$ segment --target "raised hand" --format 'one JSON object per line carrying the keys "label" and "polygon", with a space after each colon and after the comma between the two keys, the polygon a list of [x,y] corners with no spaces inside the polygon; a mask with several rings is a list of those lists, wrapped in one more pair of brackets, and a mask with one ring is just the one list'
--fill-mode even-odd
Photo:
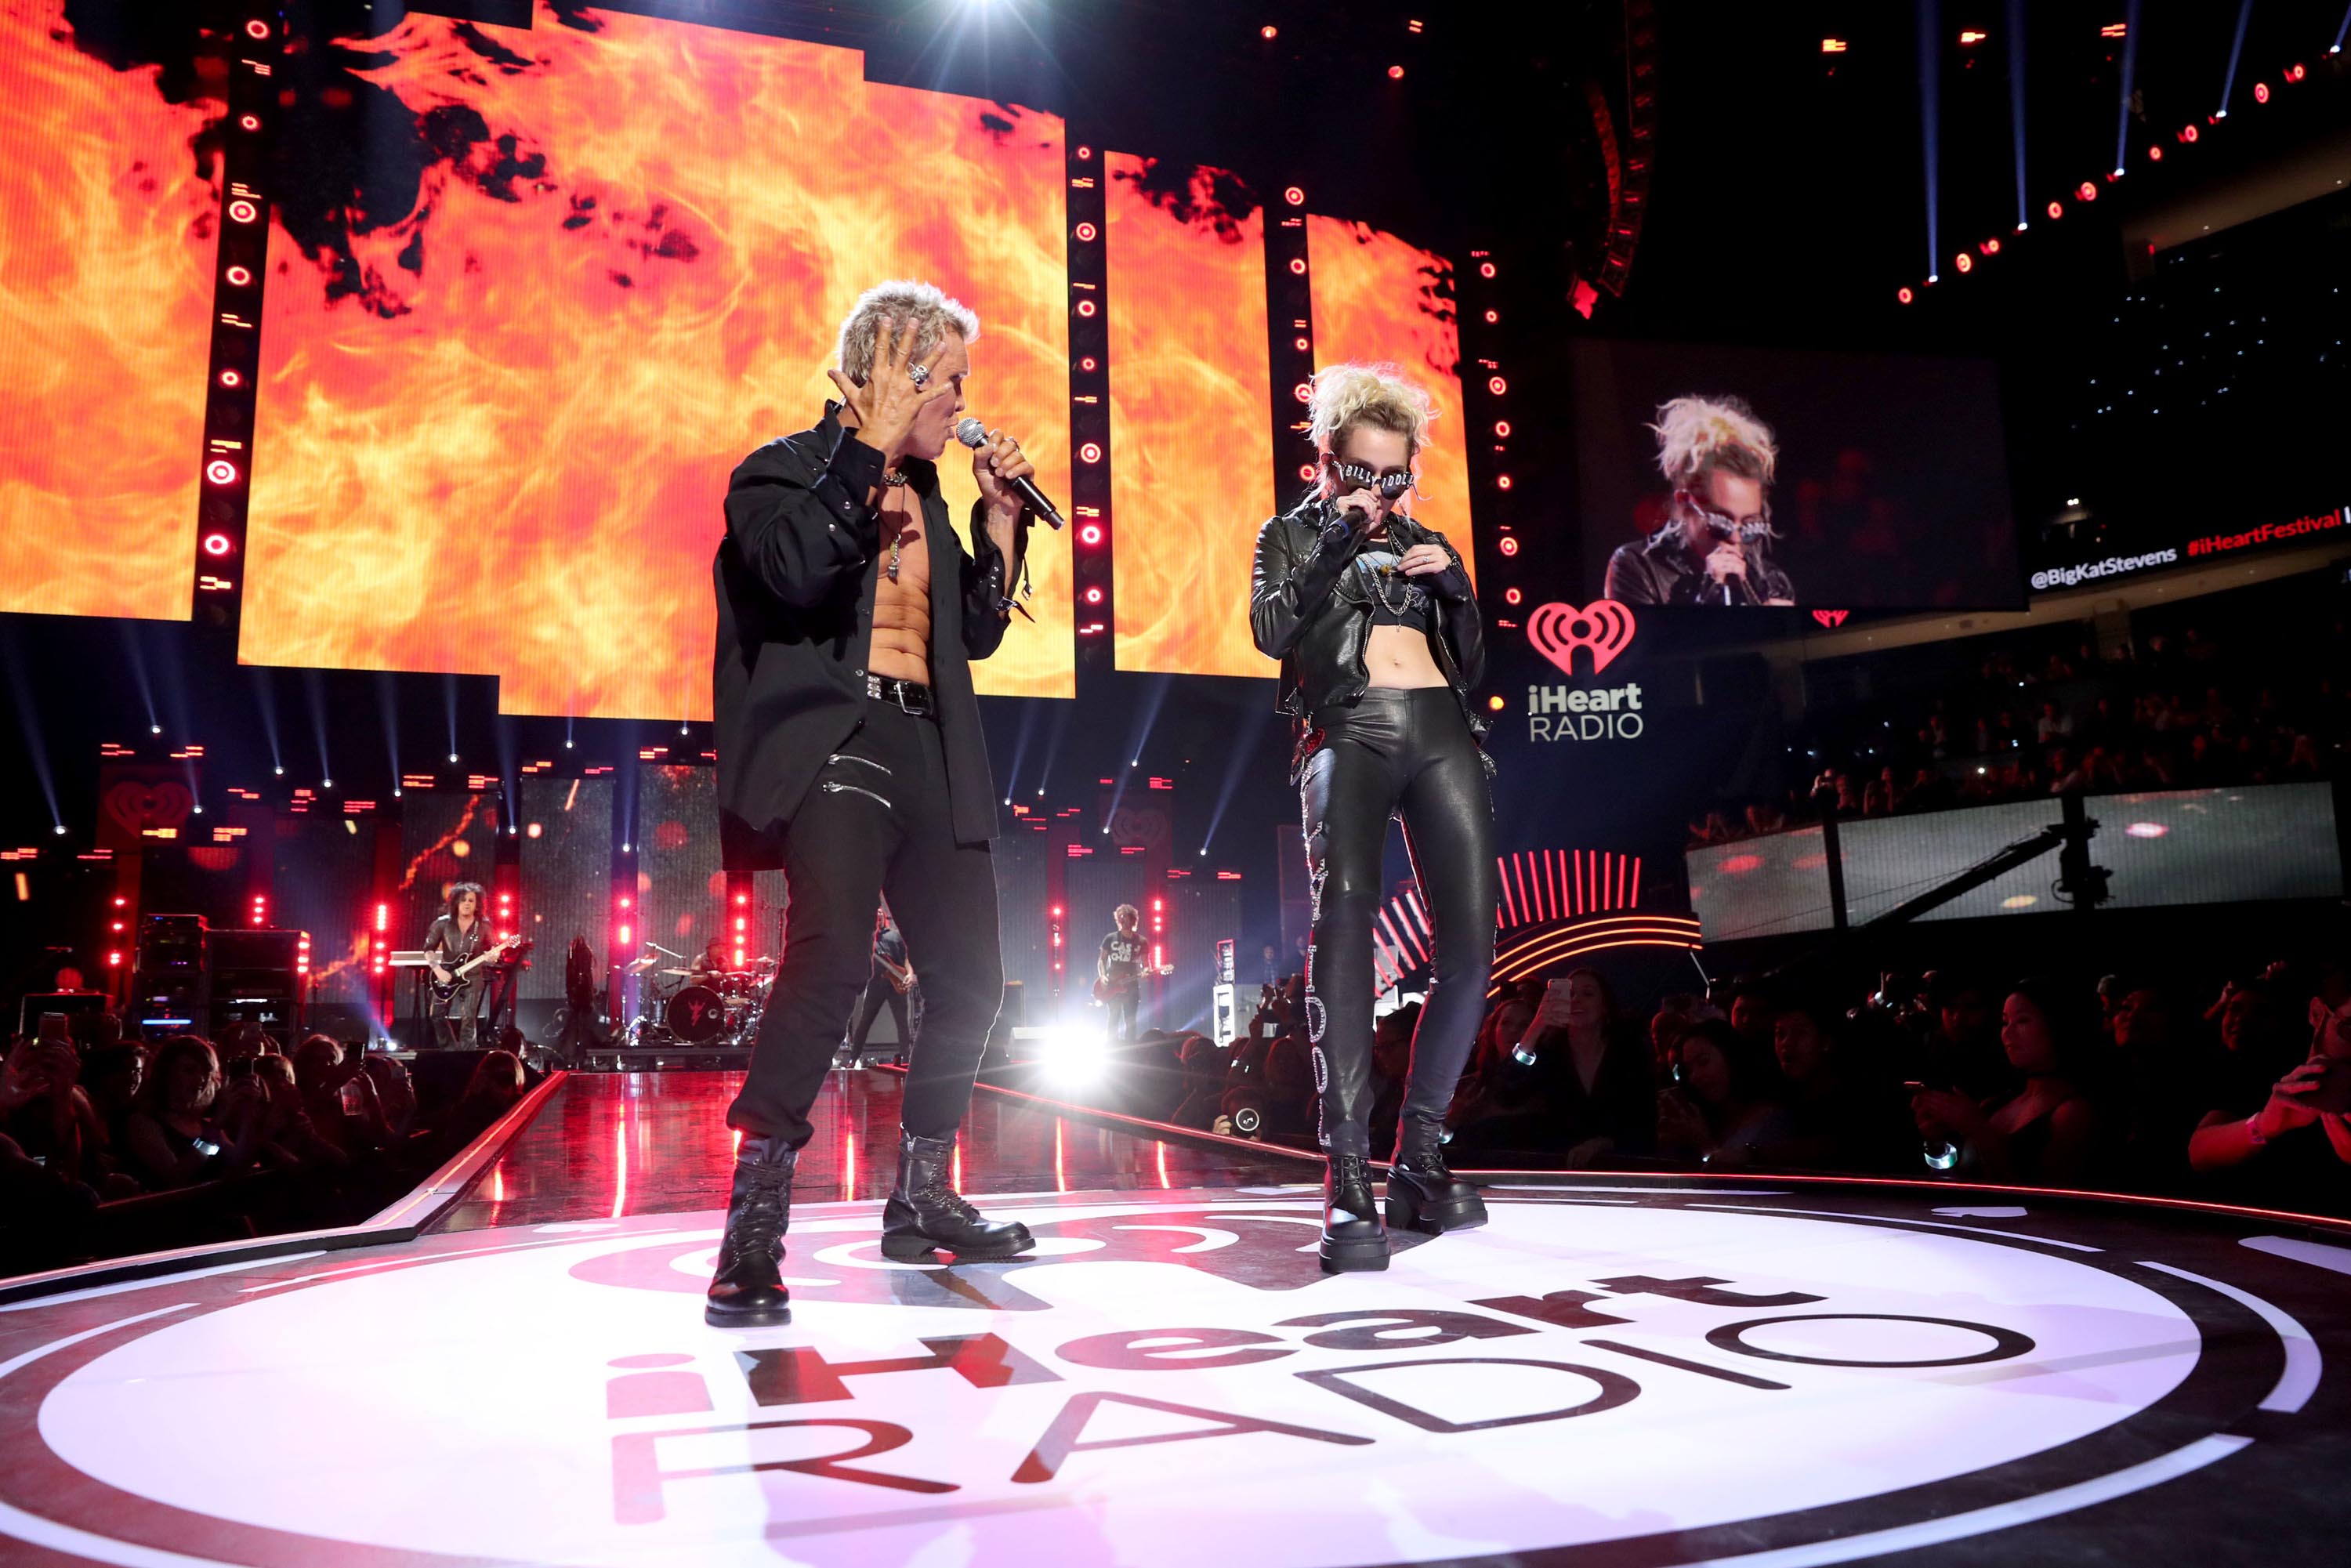
{"label": "raised hand", "polygon": [[997,518],[1015,521],[1027,506],[1010,481],[1033,475],[1036,467],[1023,454],[1017,441],[1002,431],[989,431],[987,444],[974,450],[973,471],[982,498],[988,511]]}
{"label": "raised hand", "polygon": [[901,455],[918,414],[932,402],[955,395],[955,385],[943,378],[920,385],[909,372],[918,333],[917,324],[884,318],[878,323],[875,355],[871,372],[862,384],[852,383],[837,368],[827,371],[857,420],[857,439],[883,453],[886,463],[894,464]]}

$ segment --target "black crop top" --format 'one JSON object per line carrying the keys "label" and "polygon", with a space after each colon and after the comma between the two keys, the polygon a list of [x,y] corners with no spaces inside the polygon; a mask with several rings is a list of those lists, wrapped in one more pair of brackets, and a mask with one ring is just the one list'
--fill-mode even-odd
{"label": "black crop top", "polygon": [[1372,625],[1401,625],[1426,633],[1435,630],[1435,605],[1431,595],[1419,580],[1397,571],[1398,553],[1384,545],[1367,545],[1349,566],[1357,576],[1357,585],[1372,606]]}

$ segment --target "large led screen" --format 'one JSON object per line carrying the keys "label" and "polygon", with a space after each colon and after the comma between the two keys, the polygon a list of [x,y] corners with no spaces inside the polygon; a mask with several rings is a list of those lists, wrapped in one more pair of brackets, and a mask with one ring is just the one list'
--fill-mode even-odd
{"label": "large led screen", "polygon": [[[1624,341],[1580,341],[1571,347],[1583,566],[1587,586],[1627,603],[1739,608],[1783,601],[1809,609],[2019,609],[2022,598],[1995,373],[1989,361]],[[1710,496],[1669,483],[1664,467],[1684,453],[1724,454],[1698,482]]]}
{"label": "large led screen", "polygon": [[1443,257],[1363,225],[1312,214],[1306,219],[1313,350],[1318,368],[1343,361],[1393,362],[1432,396],[1437,413],[1417,461],[1418,491],[1403,503],[1416,518],[1445,534],[1474,574],[1465,400],[1459,378],[1460,350],[1452,265]]}
{"label": "large led screen", "polygon": [[[319,102],[348,107],[307,131],[355,146],[357,160],[300,165],[277,195],[266,303],[241,657],[258,664],[496,674],[504,712],[596,716],[704,717],[711,706],[712,559],[728,472],[749,450],[819,418],[839,322],[861,288],[892,277],[926,277],[975,308],[983,322],[967,391],[974,412],[1021,438],[1049,494],[1069,494],[1065,169],[1061,122],[1013,106],[865,82],[859,52],[691,24],[542,5],[528,31],[411,15],[392,31],[314,57]],[[1031,540],[1037,599],[977,679],[985,693],[1071,695],[1073,643],[1066,537],[1040,528]],[[967,457],[951,448],[941,468],[959,528],[975,493]]]}
{"label": "large led screen", "polygon": [[1274,508],[1263,208],[1249,187],[1229,172],[1111,152],[1104,161],[1110,396],[1115,664],[1127,670],[1234,675],[1271,675],[1277,667],[1254,648],[1248,620],[1254,540]]}
{"label": "large led screen", "polygon": [[[128,26],[78,32],[63,0],[0,0],[0,612],[186,620],[191,610],[219,198],[219,78],[142,61],[119,41]],[[129,11],[136,0],[71,7],[85,25]]]}

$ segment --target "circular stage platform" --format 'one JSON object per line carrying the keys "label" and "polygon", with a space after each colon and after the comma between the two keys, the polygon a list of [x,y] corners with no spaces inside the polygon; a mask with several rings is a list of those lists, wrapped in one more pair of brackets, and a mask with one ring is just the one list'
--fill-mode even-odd
{"label": "circular stage platform", "polygon": [[877,1254],[878,1204],[830,1202],[795,1213],[788,1266],[797,1312],[790,1327],[734,1333],[705,1327],[698,1309],[720,1216],[705,1213],[517,1226],[179,1275],[0,1311],[0,1560],[147,1565],[517,1563],[1375,1564],[1468,1560],[1631,1568],[1705,1562],[1776,1568],[1890,1557],[1920,1563],[2340,1562],[2345,1523],[2351,1249],[2283,1218],[2032,1195],[1990,1202],[1909,1186],[1528,1180],[1489,1188],[1494,1220],[1479,1232],[1402,1241],[1387,1272],[1326,1278],[1314,1262],[1318,1193],[1302,1187],[992,1196],[989,1212],[1024,1218],[1040,1239],[1033,1258],[978,1267],[893,1266]]}

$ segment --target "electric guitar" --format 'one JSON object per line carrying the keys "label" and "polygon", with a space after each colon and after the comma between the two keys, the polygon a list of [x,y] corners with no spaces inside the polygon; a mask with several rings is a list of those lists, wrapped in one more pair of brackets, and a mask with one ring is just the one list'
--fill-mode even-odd
{"label": "electric guitar", "polygon": [[876,953],[875,962],[889,980],[895,993],[902,996],[909,993],[916,978],[912,963],[895,964]]}
{"label": "electric guitar", "polygon": [[1134,974],[1116,977],[1097,977],[1091,993],[1095,1003],[1105,1005],[1139,987],[1141,980],[1146,976],[1165,977],[1174,973],[1174,965],[1141,966]]}
{"label": "electric guitar", "polygon": [[428,977],[427,981],[436,1004],[445,1004],[465,986],[475,971],[494,963],[500,962],[516,952],[528,950],[534,945],[517,936],[510,937],[450,970],[451,979],[446,982]]}

